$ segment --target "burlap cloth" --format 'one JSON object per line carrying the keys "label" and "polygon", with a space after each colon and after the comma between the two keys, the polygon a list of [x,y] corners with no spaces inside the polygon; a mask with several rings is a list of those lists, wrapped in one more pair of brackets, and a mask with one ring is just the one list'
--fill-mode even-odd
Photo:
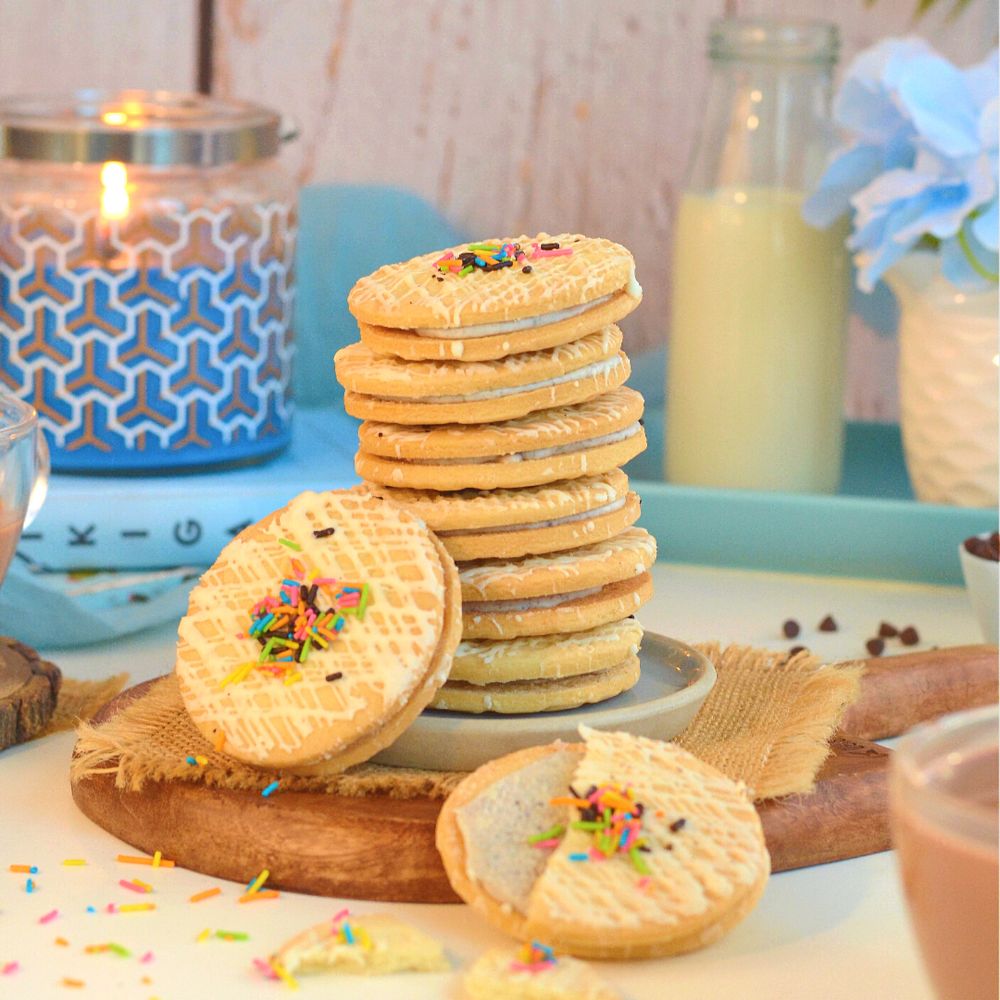
{"label": "burlap cloth", "polygon": [[97,680],[81,680],[63,677],[54,711],[48,723],[38,737],[73,729],[80,723],[90,720],[97,712],[103,706],[123,689],[128,679],[128,674],[124,673]]}
{"label": "burlap cloth", "polygon": [[[715,662],[718,681],[694,721],[676,742],[734,779],[746,782],[756,799],[811,791],[816,774],[828,754],[829,740],[845,707],[856,697],[862,665],[824,665],[806,651],[788,659],[787,654],[746,647],[703,644],[698,647]],[[156,682],[147,693],[99,727],[82,721],[70,776],[74,782],[95,774],[114,774],[117,788],[138,791],[146,781],[180,780],[231,789],[261,791],[277,774],[244,764],[215,751],[188,719],[173,675]],[[337,775],[324,777],[280,775],[283,791],[318,791],[353,796],[380,794],[400,798],[423,797],[444,798],[465,775],[461,772],[437,772],[362,764]],[[205,766],[192,766],[185,761],[190,754],[208,758]]]}

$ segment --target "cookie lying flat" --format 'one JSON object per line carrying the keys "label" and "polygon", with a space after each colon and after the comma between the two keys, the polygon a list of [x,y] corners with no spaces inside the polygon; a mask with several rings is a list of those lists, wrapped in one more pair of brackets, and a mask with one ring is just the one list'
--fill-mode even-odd
{"label": "cookie lying flat", "polygon": [[374,493],[392,500],[419,516],[435,533],[456,561],[494,557],[514,558],[525,555],[559,551],[603,540],[617,534],[636,522],[642,510],[638,496],[628,490],[628,477],[618,468],[599,476],[588,476],[538,487],[447,493],[425,490],[410,490],[367,484]]}
{"label": "cookie lying flat", "polygon": [[646,572],[637,576],[598,588],[548,597],[527,598],[519,600],[468,603],[463,605],[462,624],[462,640],[481,639],[511,639],[524,636],[543,636],[552,634],[577,632],[626,618],[633,614],[653,596],[652,575]]}
{"label": "cookie lying flat", "polygon": [[674,745],[620,733],[604,733],[580,727],[586,744],[554,744],[517,752],[483,766],[463,781],[446,801],[437,823],[437,845],[454,890],[497,928],[518,939],[537,939],[576,956],[611,959],[642,958],[690,951],[715,941],[748,914],[763,892],[770,866],[760,821],[744,787]]}
{"label": "cookie lying flat", "polygon": [[[383,267],[356,282],[348,297],[348,308],[361,324],[406,331],[410,337],[464,342],[532,334],[563,321],[585,318],[586,333],[610,321],[587,314],[624,294],[637,304],[642,292],[635,280],[633,256],[623,247],[608,240],[568,234],[551,237],[543,233],[535,237],[513,237],[468,244]],[[521,348],[525,351],[576,339],[578,335]],[[464,357],[462,350],[452,347],[450,357]],[[435,353],[423,356],[434,358],[450,356]]]}
{"label": "cookie lying flat", "polygon": [[459,681],[472,685],[490,685],[518,681],[562,678],[595,672],[621,662],[627,657],[638,653],[644,630],[633,617],[580,632],[503,640],[463,640],[457,647],[448,681]]}
{"label": "cookie lying flat", "polygon": [[637,307],[641,299],[641,291],[636,284],[634,294],[629,291],[617,292],[599,303],[589,305],[579,313],[569,309],[562,319],[548,318],[544,325],[489,335],[477,332],[475,327],[457,329],[449,332],[449,337],[431,336],[428,330],[423,334],[360,322],[359,327],[362,342],[377,354],[413,361],[428,360],[461,360],[470,362],[496,360],[521,353],[540,350],[572,342],[602,327],[620,321]]}
{"label": "cookie lying flat", "polygon": [[361,424],[355,466],[360,477],[380,485],[445,491],[536,486],[586,475],[599,475],[624,464],[645,449],[645,437],[640,421],[643,410],[642,395],[626,387],[622,387],[576,406],[554,408],[496,424],[428,426],[415,427],[369,421]]}
{"label": "cookie lying flat", "polygon": [[330,972],[370,975],[379,975],[410,971],[423,972],[448,971],[450,967],[441,945],[428,935],[388,914],[368,914],[355,916],[343,911],[333,919],[312,927],[286,942],[269,960],[272,967],[278,966],[290,975]]}
{"label": "cookie lying flat", "polygon": [[495,948],[482,955],[464,976],[463,986],[467,1000],[621,1000],[621,994],[603,982],[588,964],[568,956],[557,956],[544,944],[535,943],[519,948]]}
{"label": "cookie lying flat", "polygon": [[367,759],[389,743],[417,716],[446,678],[460,634],[459,588],[455,564],[420,520],[389,502],[354,491],[303,494],[232,540],[191,592],[188,612],[179,625],[176,670],[185,706],[195,725],[212,743],[222,738],[226,754],[259,766],[291,769],[322,764],[326,771]]}
{"label": "cookie lying flat", "polygon": [[365,344],[355,343],[336,352],[335,361],[337,378],[345,388],[345,410],[357,418],[411,424],[484,423],[516,418],[538,410],[582,402],[622,385],[631,373],[628,358],[620,352],[621,332],[613,325],[574,342],[545,351],[526,353],[496,361],[480,362],[409,362],[376,355]]}
{"label": "cookie lying flat", "polygon": [[598,671],[561,678],[506,682],[481,685],[449,680],[434,695],[430,708],[478,714],[485,712],[504,714],[519,714],[571,710],[586,704],[603,702],[633,687],[639,681],[640,667],[638,656],[629,655],[625,660]]}
{"label": "cookie lying flat", "polygon": [[464,610],[476,610],[483,604],[538,597],[548,597],[597,588],[646,573],[655,562],[657,549],[655,539],[644,528],[632,527],[610,538],[593,544],[559,552],[521,557],[517,559],[486,559],[458,564]]}

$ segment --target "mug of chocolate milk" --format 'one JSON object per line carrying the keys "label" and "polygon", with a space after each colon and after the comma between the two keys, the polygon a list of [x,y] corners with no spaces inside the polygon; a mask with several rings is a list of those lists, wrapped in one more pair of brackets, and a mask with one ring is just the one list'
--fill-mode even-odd
{"label": "mug of chocolate milk", "polygon": [[48,451],[43,433],[39,427],[36,412],[30,405],[12,396],[0,393],[0,582],[5,575],[17,545],[23,527],[33,519],[44,500],[47,489],[49,466]]}
{"label": "mug of chocolate milk", "polygon": [[901,742],[893,757],[890,791],[892,837],[912,924],[928,972],[940,1000],[996,1000],[998,992],[998,707],[996,705],[953,714],[913,729]]}

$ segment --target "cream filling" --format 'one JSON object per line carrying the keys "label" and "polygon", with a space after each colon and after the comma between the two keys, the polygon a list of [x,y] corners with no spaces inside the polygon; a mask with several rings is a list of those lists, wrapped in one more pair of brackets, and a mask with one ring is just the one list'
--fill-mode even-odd
{"label": "cream filling", "polygon": [[409,464],[416,465],[475,465],[501,463],[507,464],[546,458],[561,454],[587,450],[625,440],[639,433],[642,428],[638,421],[622,430],[606,435],[575,443],[500,456],[492,456],[465,458],[402,459]]}
{"label": "cream filling", "polygon": [[514,524],[480,528],[440,531],[435,532],[438,537],[452,537],[470,535],[491,534],[524,530],[529,529],[544,529],[577,522],[596,517],[619,510],[625,505],[625,498],[623,497],[610,503],[582,512],[551,520],[520,524]]}
{"label": "cream filling", "polygon": [[535,382],[509,387],[485,390],[469,394],[455,395],[411,397],[385,396],[381,395],[374,398],[387,401],[418,404],[443,404],[468,402],[498,398],[525,393],[607,373],[622,365],[622,358],[620,354],[613,356],[561,375]]}
{"label": "cream filling", "polygon": [[[456,328],[439,328],[417,327],[412,331],[419,335],[439,339],[471,339],[521,331],[549,325],[584,313],[610,300],[615,293],[611,293],[594,300],[564,309],[536,316],[492,323],[475,324]],[[639,300],[642,296],[642,289],[636,279],[634,266],[632,266],[624,292],[631,297]]]}
{"label": "cream filling", "polygon": [[462,601],[462,607],[463,613],[479,613],[512,612],[551,608],[599,593],[604,586],[598,586],[581,590],[567,592],[550,596],[508,600],[484,601]]}

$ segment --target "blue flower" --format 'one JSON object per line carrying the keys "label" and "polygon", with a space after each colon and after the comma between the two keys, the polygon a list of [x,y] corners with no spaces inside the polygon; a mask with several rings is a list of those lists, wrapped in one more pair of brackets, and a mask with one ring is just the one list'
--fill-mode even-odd
{"label": "blue flower", "polygon": [[805,219],[814,225],[827,226],[850,208],[854,211],[854,230],[847,244],[855,253],[859,287],[869,292],[884,272],[921,241],[941,246],[943,272],[955,283],[971,289],[997,279],[997,172],[998,58],[996,50],[981,63],[962,72],[935,53],[920,39],[890,39],[861,54],[850,66],[834,107],[836,120],[857,137],[833,155],[817,190],[802,208]]}

